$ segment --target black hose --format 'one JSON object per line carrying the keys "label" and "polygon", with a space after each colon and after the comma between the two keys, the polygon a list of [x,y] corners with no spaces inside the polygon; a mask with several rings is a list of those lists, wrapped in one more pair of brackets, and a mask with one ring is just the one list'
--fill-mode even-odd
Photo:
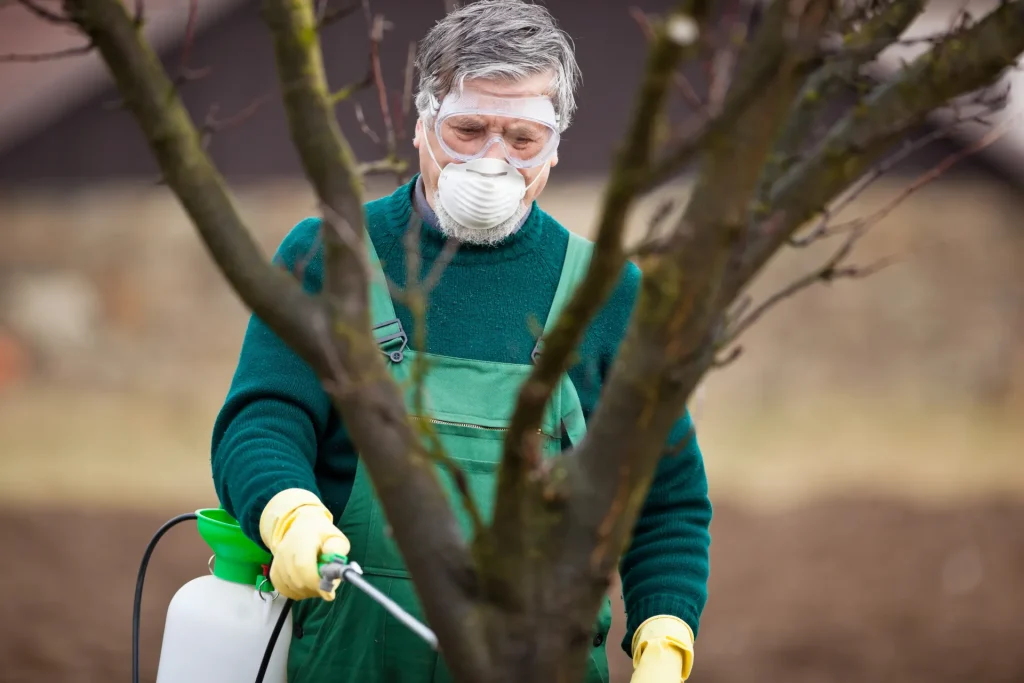
{"label": "black hose", "polygon": [[254,683],[263,683],[264,678],[269,665],[276,642],[291,609],[293,603],[292,599],[288,598],[285,603],[272,632],[267,646],[264,653],[259,669]]}
{"label": "black hose", "polygon": [[165,533],[173,527],[185,521],[197,519],[197,515],[193,513],[187,513],[173,518],[164,524],[151,539],[143,556],[138,574],[134,600],[132,628],[132,683],[139,683],[139,629],[141,609],[141,601],[146,570],[152,554],[158,542]]}

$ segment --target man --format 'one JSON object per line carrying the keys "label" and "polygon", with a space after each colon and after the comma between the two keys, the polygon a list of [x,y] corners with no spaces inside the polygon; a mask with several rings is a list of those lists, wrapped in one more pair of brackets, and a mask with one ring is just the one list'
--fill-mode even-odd
{"label": "man", "polygon": [[[478,0],[446,16],[425,36],[420,49],[415,146],[419,153],[420,171],[410,183],[366,206],[368,237],[386,275],[401,287],[406,277],[404,238],[410,219],[420,218],[420,252],[426,273],[451,237],[462,244],[430,295],[425,350],[409,346],[408,353],[430,353],[440,374],[471,365],[492,379],[458,378],[460,390],[431,397],[444,406],[465,405],[470,395],[492,400],[503,380],[517,381],[528,374],[537,338],[529,320],[548,320],[565,299],[565,285],[589,243],[572,235],[536,204],[556,163],[559,137],[570,123],[579,74],[570,42],[543,7],[515,0]],[[345,553],[412,613],[420,613],[413,589],[389,539],[370,484],[341,421],[312,370],[255,317],[250,321],[231,388],[215,426],[212,445],[212,471],[222,505],[238,519],[248,536],[274,554],[272,581],[282,595],[297,599],[288,668],[290,683],[447,680],[445,663],[357,592],[320,593],[316,562],[320,553]],[[676,683],[689,677],[694,640],[705,601],[711,511],[704,468],[688,414],[676,425],[620,569],[627,619],[623,649],[634,658],[634,683]],[[604,380],[625,332],[638,290],[640,272],[630,263],[610,299],[590,326],[565,384],[564,416],[579,412],[578,428],[593,413]],[[463,416],[441,436],[462,460],[482,462],[470,484],[486,498],[494,491],[493,459],[500,456],[500,431],[481,429],[472,442],[460,435]],[[306,219],[291,229],[275,258],[291,270],[302,261],[304,286],[313,293],[321,288],[322,263],[314,257],[319,219]],[[604,644],[611,615],[605,612],[597,627],[587,681],[608,680]],[[384,297],[375,310],[375,321],[397,318],[405,330],[414,329],[410,311]],[[499,413],[506,414],[515,395],[500,395]],[[570,425],[567,442],[554,442],[556,452],[581,434]]]}

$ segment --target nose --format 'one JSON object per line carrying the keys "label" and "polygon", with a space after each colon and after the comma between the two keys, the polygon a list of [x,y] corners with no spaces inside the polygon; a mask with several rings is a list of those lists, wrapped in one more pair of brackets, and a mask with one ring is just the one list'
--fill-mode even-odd
{"label": "nose", "polygon": [[485,154],[485,158],[490,158],[506,160],[506,156],[505,151],[500,141],[496,140],[493,140],[490,145]]}

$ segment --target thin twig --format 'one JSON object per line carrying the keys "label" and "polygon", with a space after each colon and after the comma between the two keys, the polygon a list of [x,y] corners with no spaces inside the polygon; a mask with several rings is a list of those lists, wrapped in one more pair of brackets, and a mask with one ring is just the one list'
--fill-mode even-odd
{"label": "thin twig", "polygon": [[[759,320],[772,308],[803,290],[818,282],[828,283],[841,278],[862,278],[870,275],[893,263],[893,258],[882,259],[868,266],[860,267],[843,265],[855,245],[866,233],[870,226],[866,225],[851,231],[844,242],[823,265],[779,290],[770,296],[746,316],[740,318],[724,333],[723,338],[718,344],[718,348],[723,349],[735,342],[739,337]],[[727,359],[715,362],[720,367],[738,357],[739,352],[733,351]]]}
{"label": "thin twig", "polygon": [[35,0],[16,0],[20,5],[40,18],[53,23],[62,24],[69,24],[73,23],[71,19],[65,15],[60,14],[41,5]]}
{"label": "thin twig", "polygon": [[441,252],[438,256],[427,275],[424,279],[422,285],[423,290],[427,293],[431,292],[438,284],[444,271],[454,258],[461,245],[459,240],[452,238],[447,238]]}
{"label": "thin twig", "polygon": [[[717,114],[722,108],[732,80],[732,76],[737,59],[749,33],[750,13],[753,3],[746,3],[738,0],[730,6],[725,18],[726,32],[725,46],[714,54],[711,64],[711,75],[709,85],[706,112],[709,117]],[[748,8],[745,13],[744,4]]]}
{"label": "thin twig", "polygon": [[216,118],[220,106],[216,104],[212,105],[204,121],[200,131],[203,148],[208,148],[214,134],[236,127],[253,116],[266,101],[268,101],[271,95],[267,93],[251,102],[244,108],[232,116],[222,119]]}
{"label": "thin twig", "polygon": [[311,324],[321,345],[324,356],[330,369],[330,376],[321,379],[325,388],[338,396],[343,396],[347,392],[351,392],[353,388],[350,378],[345,372],[337,344],[335,339],[331,338],[325,315],[318,315],[311,320]]}
{"label": "thin twig", "polygon": [[366,73],[360,81],[347,85],[332,93],[331,98],[332,102],[337,103],[347,100],[354,94],[370,86],[373,82],[373,73],[371,68],[368,68]]}
{"label": "thin twig", "polygon": [[198,19],[199,0],[189,0],[189,7],[183,44],[178,70],[178,74],[175,80],[176,87],[191,80],[196,80],[209,74],[211,70],[210,66],[199,69],[192,69],[188,64],[189,58],[196,39]]}
{"label": "thin twig", "polygon": [[[323,28],[334,24],[355,11],[360,6],[360,2],[352,2],[344,6],[330,11],[326,11],[319,18],[319,28]],[[329,2],[325,2],[324,5],[325,11]]]}
{"label": "thin twig", "polygon": [[650,218],[644,235],[635,246],[626,251],[627,259],[659,253],[669,250],[679,236],[675,230],[665,235],[659,232],[667,219],[677,207],[679,202],[674,198],[670,197],[661,201]]}
{"label": "thin twig", "polygon": [[0,54],[0,63],[33,63],[63,59],[87,54],[95,48],[94,44],[90,42],[84,45],[46,53],[12,54]]}
{"label": "thin twig", "polygon": [[819,281],[829,282],[841,278],[861,278],[872,274],[891,263],[892,259],[883,259],[867,267],[842,266],[854,246],[870,229],[887,216],[914,193],[946,172],[961,160],[996,142],[1016,123],[1022,112],[1018,112],[1006,119],[972,144],[949,155],[934,167],[919,176],[896,197],[880,209],[867,217],[859,219],[828,229],[823,233],[819,226],[811,235],[825,236],[843,233],[846,237],[839,249],[822,266],[773,294],[747,316],[740,319],[728,330],[717,348],[724,348],[733,343],[772,307]]}
{"label": "thin twig", "polygon": [[911,195],[946,172],[963,159],[989,146],[999,140],[1021,116],[1023,112],[1017,112],[997,125],[973,143],[963,147],[947,156],[938,164],[919,176],[898,196],[887,205],[870,216],[851,220],[835,225],[831,225],[831,219],[844,209],[879,179],[912,154],[938,139],[950,136],[957,126],[977,118],[958,119],[915,140],[907,142],[901,149],[874,167],[836,202],[826,210],[812,229],[803,237],[790,237],[789,244],[795,247],[805,247],[819,240],[843,233],[865,223],[873,223],[883,219]]}
{"label": "thin twig", "polygon": [[418,352],[413,359],[411,380],[413,387],[412,415],[421,434],[428,442],[427,450],[432,459],[446,469],[451,475],[465,510],[471,518],[475,537],[485,533],[485,527],[480,510],[472,496],[465,473],[448,454],[433,424],[425,419],[426,412],[424,402],[426,376],[429,368],[426,352],[426,323],[428,291],[420,280],[422,255],[421,250],[421,231],[422,221],[414,211],[411,215],[403,240],[406,260],[406,285],[402,297],[413,318],[413,348]]}
{"label": "thin twig", "polygon": [[[673,82],[680,90],[684,98],[693,111],[701,113],[704,118],[708,116],[706,108],[699,95],[689,79],[682,73],[677,71],[673,75]],[[655,34],[648,15],[638,7],[632,6],[629,10],[630,15],[638,25],[646,40],[652,40]]]}
{"label": "thin twig", "polygon": [[356,232],[351,223],[338,213],[327,202],[321,201],[320,206],[323,218],[322,228],[330,228],[333,232],[345,245],[350,252],[355,255],[355,259],[366,281],[371,281],[372,275],[361,238]]}
{"label": "thin twig", "polygon": [[378,14],[374,17],[370,36],[371,52],[370,57],[375,86],[378,92],[379,104],[385,127],[387,142],[387,151],[391,156],[397,153],[397,142],[394,124],[391,114],[387,88],[384,81],[380,58],[380,48],[385,30],[391,27],[382,14]]}
{"label": "thin twig", "polygon": [[909,156],[937,140],[947,136],[950,132],[946,128],[934,130],[919,138],[906,141],[900,149],[875,166],[828,207],[824,210],[820,219],[804,236],[793,236],[787,241],[792,247],[804,248],[829,235],[831,231],[830,224],[832,219],[859,197],[871,186]]}
{"label": "thin twig", "polygon": [[1023,112],[1018,112],[1008,117],[986,134],[970,145],[963,147],[948,155],[936,165],[920,175],[899,194],[884,206],[868,216],[845,222],[828,228],[825,232],[826,236],[848,232],[872,225],[882,220],[889,215],[913,194],[940,177],[965,158],[992,145],[1005,135],[1021,118]]}
{"label": "thin twig", "polygon": [[355,0],[341,7],[329,11],[330,0],[320,0],[320,4],[317,9],[318,28],[322,29],[327,26],[337,22],[353,13],[362,7],[359,0]]}
{"label": "thin twig", "polygon": [[392,173],[400,176],[407,172],[409,164],[406,160],[394,157],[386,157],[375,161],[365,162],[358,164],[359,173],[364,176]]}
{"label": "thin twig", "polygon": [[417,54],[417,43],[411,40],[408,48],[405,75],[400,112],[402,117],[400,127],[401,135],[405,135],[407,131],[407,123],[410,119],[413,100],[415,65]]}
{"label": "thin twig", "polygon": [[376,144],[380,144],[380,139],[376,132],[367,124],[362,107],[358,102],[353,104],[354,109],[357,120],[360,125],[362,131]]}

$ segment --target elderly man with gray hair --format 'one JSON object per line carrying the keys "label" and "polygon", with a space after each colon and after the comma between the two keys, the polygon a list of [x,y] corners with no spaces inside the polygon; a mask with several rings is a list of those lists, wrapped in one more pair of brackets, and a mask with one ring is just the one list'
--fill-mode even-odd
{"label": "elderly man with gray hair", "polygon": [[[461,244],[431,293],[425,322],[429,331],[424,350],[410,343],[406,352],[429,354],[436,381],[425,418],[435,424],[448,452],[464,467],[481,508],[491,509],[502,432],[519,386],[540,349],[529,319],[551,320],[579,277],[590,243],[568,231],[536,204],[558,159],[558,144],[574,113],[579,72],[569,39],[543,7],[518,0],[478,0],[443,17],[421,42],[415,143],[421,170],[408,184],[366,206],[366,223],[376,267],[401,287],[406,278],[404,239],[411,220],[419,219],[420,265],[428,273],[450,237]],[[274,555],[270,578],[281,594],[296,600],[287,671],[290,683],[400,683],[449,679],[441,657],[357,591],[321,592],[317,564],[320,554],[345,554],[363,567],[364,575],[412,613],[422,614],[412,584],[387,529],[374,491],[344,425],[313,371],[256,317],[251,318],[232,385],[215,424],[212,445],[212,472],[221,503],[251,538]],[[633,683],[676,683],[689,677],[699,620],[707,597],[710,505],[702,456],[685,412],[674,428],[620,568],[626,612],[626,635],[621,645],[634,662]],[[629,263],[612,295],[588,329],[558,395],[558,410],[545,429],[545,453],[554,454],[577,443],[600,397],[601,388],[628,325],[642,275]],[[316,253],[320,219],[308,218],[295,225],[279,247],[275,260],[295,271],[301,262],[304,287],[313,293],[322,287],[322,260]],[[612,617],[607,600],[595,625],[587,682],[608,681],[605,642]],[[374,300],[374,319],[383,328],[413,330],[413,314],[385,292]],[[390,363],[400,368],[403,354],[389,354]]]}

